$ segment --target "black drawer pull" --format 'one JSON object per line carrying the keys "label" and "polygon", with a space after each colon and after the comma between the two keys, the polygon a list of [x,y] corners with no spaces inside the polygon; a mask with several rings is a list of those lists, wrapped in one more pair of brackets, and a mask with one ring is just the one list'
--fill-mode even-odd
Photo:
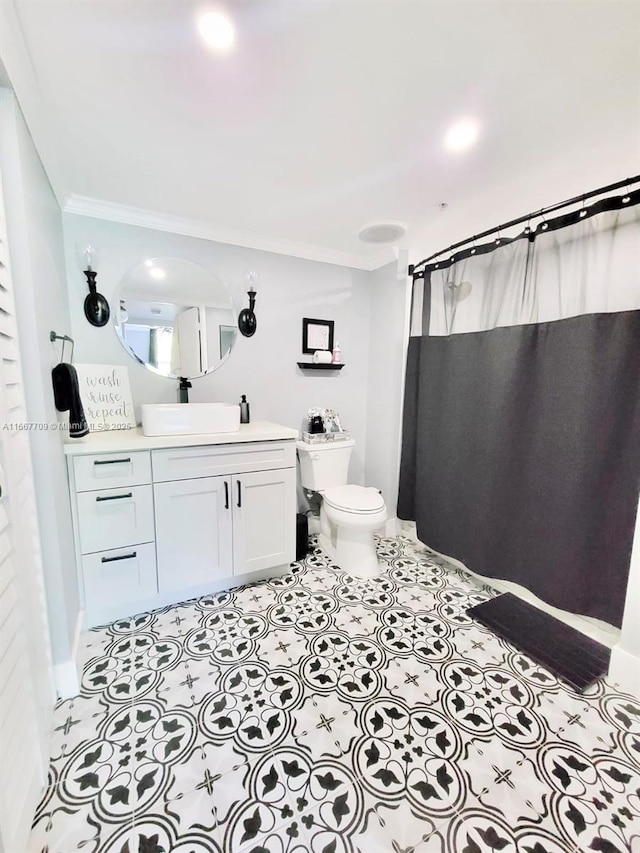
{"label": "black drawer pull", "polygon": [[225,499],[225,509],[229,509],[229,488],[228,483],[225,479],[224,483]]}
{"label": "black drawer pull", "polygon": [[129,493],[117,495],[105,496],[97,496],[95,501],[99,502],[115,500],[130,498],[134,497],[130,491]]}
{"label": "black drawer pull", "polygon": [[106,563],[136,558],[138,552],[131,552],[133,553],[118,556],[110,557],[102,557],[101,560],[102,563]]}
{"label": "black drawer pull", "polygon": [[121,459],[98,460],[94,460],[94,466],[103,465],[124,463],[130,463],[132,458],[123,458]]}
{"label": "black drawer pull", "polygon": [[237,483],[238,497],[237,506],[240,508],[242,506],[241,493],[241,481],[237,479]]}

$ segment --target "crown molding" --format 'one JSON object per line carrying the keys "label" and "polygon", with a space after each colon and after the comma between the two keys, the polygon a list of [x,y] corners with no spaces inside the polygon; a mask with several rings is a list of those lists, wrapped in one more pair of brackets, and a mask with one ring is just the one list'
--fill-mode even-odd
{"label": "crown molding", "polygon": [[71,193],[66,199],[62,207],[63,212],[203,239],[221,243],[367,271],[372,271],[395,260],[397,256],[395,247],[389,247],[371,256],[363,256],[299,242],[261,236],[252,232],[235,229],[206,222],[119,204]]}

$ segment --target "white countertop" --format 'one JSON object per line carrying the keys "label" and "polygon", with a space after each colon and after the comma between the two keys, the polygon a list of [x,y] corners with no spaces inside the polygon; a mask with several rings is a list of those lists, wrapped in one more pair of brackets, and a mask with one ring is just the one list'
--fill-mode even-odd
{"label": "white countertop", "polygon": [[64,444],[64,454],[73,456],[106,452],[114,452],[166,448],[268,441],[296,440],[299,436],[299,431],[267,421],[258,421],[247,424],[241,424],[239,431],[220,433],[212,433],[189,435],[156,436],[152,437],[143,435],[141,427],[128,430],[117,430],[101,432],[93,432],[83,438],[77,439],[67,438]]}

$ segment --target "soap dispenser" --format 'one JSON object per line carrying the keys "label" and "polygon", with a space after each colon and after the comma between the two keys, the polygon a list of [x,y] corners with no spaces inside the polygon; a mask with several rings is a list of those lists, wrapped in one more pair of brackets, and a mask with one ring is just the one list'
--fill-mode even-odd
{"label": "soap dispenser", "polygon": [[246,395],[242,395],[240,404],[240,423],[248,424],[250,421],[250,413],[249,404],[246,399]]}

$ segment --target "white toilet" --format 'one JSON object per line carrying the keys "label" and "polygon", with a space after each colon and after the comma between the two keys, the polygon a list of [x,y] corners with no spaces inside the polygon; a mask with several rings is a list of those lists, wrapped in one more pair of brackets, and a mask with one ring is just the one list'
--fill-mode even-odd
{"label": "white toilet", "polygon": [[387,520],[387,509],[378,489],[348,484],[348,465],[355,441],[351,439],[323,444],[309,444],[298,440],[297,448],[300,465],[302,487],[322,495],[319,545],[339,567],[355,577],[376,577],[380,572],[372,533]]}

